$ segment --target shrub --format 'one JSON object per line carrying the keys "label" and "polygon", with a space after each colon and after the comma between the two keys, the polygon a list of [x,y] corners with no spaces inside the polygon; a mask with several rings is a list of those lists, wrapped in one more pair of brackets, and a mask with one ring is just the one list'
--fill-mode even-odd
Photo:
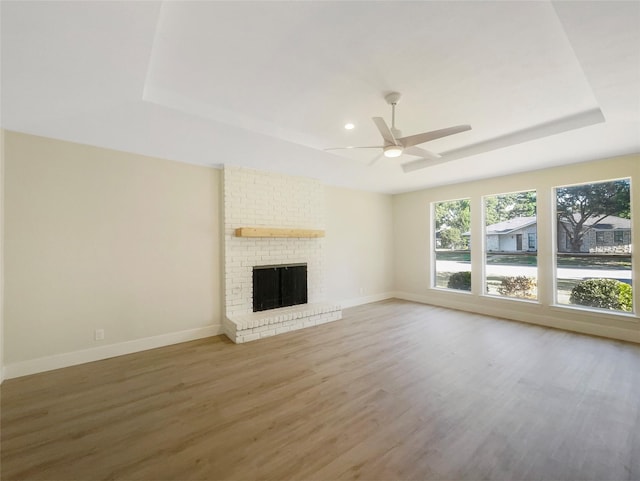
{"label": "shrub", "polygon": [[471,289],[471,272],[468,271],[464,272],[458,272],[454,273],[449,277],[447,287],[451,289],[465,290],[470,291]]}
{"label": "shrub", "polygon": [[526,276],[517,276],[513,277],[506,277],[502,279],[501,285],[498,289],[498,291],[501,295],[508,296],[526,298],[533,298],[534,296],[533,290],[536,286],[536,282],[535,278]]}
{"label": "shrub", "polygon": [[627,284],[614,279],[589,279],[581,281],[572,290],[570,298],[570,303],[606,309],[619,310],[631,312],[632,308],[632,291],[631,286]]}
{"label": "shrub", "polygon": [[632,289],[631,285],[621,282],[619,286],[619,290],[618,297],[620,304],[621,310],[631,312],[633,304],[632,303]]}

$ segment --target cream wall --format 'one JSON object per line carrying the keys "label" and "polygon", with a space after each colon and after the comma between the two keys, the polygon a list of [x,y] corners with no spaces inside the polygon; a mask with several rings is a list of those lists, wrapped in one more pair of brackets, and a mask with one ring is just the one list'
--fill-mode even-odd
{"label": "cream wall", "polygon": [[[5,140],[5,281],[5,366],[12,376],[39,370],[47,365],[55,367],[219,333],[221,321],[220,171],[213,169],[6,131]],[[105,329],[104,341],[94,341],[94,329]]]}
{"label": "cream wall", "polygon": [[[221,333],[223,269],[222,230],[222,172],[212,169],[12,132],[6,132],[5,247],[5,377],[14,377]],[[392,213],[392,196],[325,186],[326,243],[324,249],[325,298],[353,305],[390,297],[394,288]],[[104,341],[94,341],[95,329],[105,329]]]}
{"label": "cream wall", "polygon": [[[552,216],[553,190],[554,186],[632,177],[632,206],[635,225],[640,211],[640,190],[636,185],[640,180],[640,155],[578,164],[515,175],[442,187],[394,196],[393,203],[396,285],[397,297],[444,306],[599,335],[640,342],[640,325],[638,316],[625,316],[553,306],[553,284],[542,280],[554,278],[553,245],[555,223]],[[483,239],[481,201],[483,195],[537,189],[538,213],[538,250],[539,304],[482,296],[483,259],[482,242],[472,242],[472,293],[464,293],[431,288],[432,256],[432,244],[430,203],[470,197],[472,205],[472,239]],[[640,256],[633,257],[635,313],[640,309],[638,283],[640,279]]]}
{"label": "cream wall", "polygon": [[392,196],[334,187],[325,187],[326,216],[325,271],[327,299],[341,302],[344,307],[391,297],[394,289],[393,248],[393,207]]}
{"label": "cream wall", "polygon": [[[5,131],[3,155],[4,173],[4,247],[4,297],[0,291],[2,333],[5,377],[12,377],[221,333],[222,304],[222,178],[218,170]],[[634,213],[640,212],[640,191],[634,186],[640,177],[640,156],[636,156],[546,170],[393,196],[325,186],[325,218],[324,271],[326,299],[348,306],[395,296],[429,303],[640,342],[639,316],[626,317],[554,307],[551,283],[541,284],[539,304],[483,297],[480,291],[482,276],[482,245],[473,243],[472,258],[474,291],[470,294],[430,289],[431,253],[430,202],[466,197],[472,200],[472,235],[482,238],[481,196],[530,189],[538,190],[539,278],[553,277],[552,247],[553,220],[550,214],[553,186],[631,176]],[[637,313],[640,257],[634,257],[635,296]],[[105,340],[94,341],[94,330],[105,329]]]}
{"label": "cream wall", "polygon": [[5,133],[3,129],[0,129],[0,384],[4,378],[4,137]]}

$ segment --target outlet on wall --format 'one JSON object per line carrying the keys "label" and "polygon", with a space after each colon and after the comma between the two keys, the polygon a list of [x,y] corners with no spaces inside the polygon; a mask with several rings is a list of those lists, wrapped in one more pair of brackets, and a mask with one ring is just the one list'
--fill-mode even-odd
{"label": "outlet on wall", "polygon": [[364,289],[365,288],[361,287],[359,289],[359,294],[363,295],[362,294],[364,293]]}
{"label": "outlet on wall", "polygon": [[105,333],[104,329],[96,329],[95,332],[95,341],[104,340]]}

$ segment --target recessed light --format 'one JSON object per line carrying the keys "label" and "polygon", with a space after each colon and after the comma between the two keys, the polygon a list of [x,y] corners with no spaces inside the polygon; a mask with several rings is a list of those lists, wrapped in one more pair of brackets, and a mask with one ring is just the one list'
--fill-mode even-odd
{"label": "recessed light", "polygon": [[355,128],[355,125],[352,123],[349,123],[345,124],[344,128],[348,130],[351,130]]}

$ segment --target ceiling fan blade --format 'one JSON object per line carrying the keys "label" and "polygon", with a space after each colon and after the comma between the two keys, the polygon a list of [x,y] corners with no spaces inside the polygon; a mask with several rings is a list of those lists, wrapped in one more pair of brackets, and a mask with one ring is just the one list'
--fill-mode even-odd
{"label": "ceiling fan blade", "polygon": [[419,159],[405,163],[401,165],[402,169],[405,173],[411,172],[429,167],[450,161],[452,159],[442,158],[433,159],[427,158]]}
{"label": "ceiling fan blade", "polygon": [[398,145],[398,144],[391,131],[382,117],[373,117],[372,119],[377,127],[380,133],[387,144]]}
{"label": "ceiling fan blade", "polygon": [[441,158],[441,155],[415,146],[411,146],[404,149],[403,153],[420,157],[427,159],[436,160]]}
{"label": "ceiling fan blade", "polygon": [[380,154],[372,159],[368,164],[368,166],[372,166],[380,160],[383,156],[383,154]]}
{"label": "ceiling fan blade", "polygon": [[383,146],[350,146],[346,147],[342,147],[326,148],[322,150],[327,151],[336,150],[353,149],[371,149],[376,148],[381,149],[385,147]]}
{"label": "ceiling fan blade", "polygon": [[466,131],[471,129],[471,125],[460,125],[452,127],[428,132],[413,135],[397,139],[399,144],[406,148],[451,135]]}

